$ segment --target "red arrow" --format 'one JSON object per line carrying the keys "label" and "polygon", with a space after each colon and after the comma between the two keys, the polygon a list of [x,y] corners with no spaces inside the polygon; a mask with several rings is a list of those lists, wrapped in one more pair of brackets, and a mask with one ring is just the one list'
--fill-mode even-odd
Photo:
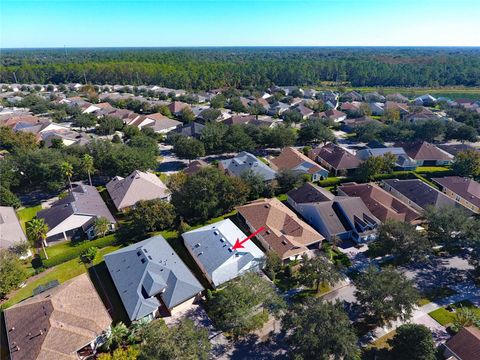
{"label": "red arrow", "polygon": [[241,248],[244,248],[243,244],[264,230],[266,229],[263,226],[256,231],[241,241],[240,242],[238,238],[232,248],[234,250]]}

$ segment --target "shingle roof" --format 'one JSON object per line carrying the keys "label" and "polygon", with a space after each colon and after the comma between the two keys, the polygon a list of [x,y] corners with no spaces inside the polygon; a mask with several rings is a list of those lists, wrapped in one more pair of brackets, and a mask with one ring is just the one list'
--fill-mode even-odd
{"label": "shingle roof", "polygon": [[223,169],[227,170],[229,174],[236,176],[240,176],[247,171],[251,171],[255,174],[260,175],[264,181],[268,181],[272,180],[276,178],[276,171],[271,168],[258,159],[250,153],[246,152],[242,152],[233,158],[220,161],[220,165]]}
{"label": "shingle roof", "polygon": [[309,156],[316,159],[317,157],[321,159],[327,163],[331,166],[336,170],[345,170],[354,169],[358,168],[361,162],[356,156],[347,151],[341,147],[333,143],[330,143],[322,147],[311,150]]}
{"label": "shingle roof", "polygon": [[205,126],[205,125],[196,122],[192,122],[190,123],[176,129],[177,132],[185,136],[192,136],[190,137],[196,136],[200,136]]}
{"label": "shingle roof", "polygon": [[132,206],[136,203],[141,200],[164,199],[168,197],[170,193],[166,186],[155,174],[136,170],[128,176],[124,178],[118,176],[112,179],[106,186],[108,192],[118,210]]}
{"label": "shingle roof", "polygon": [[76,352],[90,342],[96,339],[111,323],[111,318],[104,306],[87,274],[82,274],[63,284],[46,291],[28,299],[6,310],[4,314],[12,360],[49,359],[77,359]]}
{"label": "shingle roof", "polygon": [[203,168],[207,166],[209,164],[202,160],[194,160],[185,168],[182,170],[188,175],[193,175],[197,173]]}
{"label": "shingle roof", "polygon": [[459,152],[463,152],[469,150],[473,150],[478,151],[478,149],[466,144],[441,144],[443,145],[438,145],[439,148],[445,151],[454,156],[456,156]]}
{"label": "shingle roof", "polygon": [[73,188],[66,197],[55,202],[54,202],[50,208],[42,210],[37,213],[37,218],[43,218],[51,230],[73,214],[89,215],[97,217],[103,217],[107,219],[112,223],[116,222],[114,218],[95,187],[81,184]]}
{"label": "shingle roof", "polygon": [[451,199],[436,189],[428,185],[424,182],[418,179],[407,179],[403,180],[393,179],[382,180],[383,182],[392,187],[411,201],[424,209],[428,206],[440,207],[445,206],[452,206],[456,204],[454,200]]}
{"label": "shingle roof", "polygon": [[277,199],[274,198],[258,200],[237,208],[242,217],[247,221],[250,226],[257,230],[263,226],[266,230],[260,235],[265,242],[284,259],[300,254],[306,251],[308,245],[314,244],[324,240],[324,237],[303,221],[291,210]]}
{"label": "shingle roof", "polygon": [[4,206],[0,206],[0,248],[9,248],[20,242],[25,242],[27,239],[20,224],[13,207]]}
{"label": "shingle roof", "polygon": [[333,200],[335,195],[328,191],[318,186],[313,184],[314,183],[307,182],[299,188],[293,189],[287,193],[287,196],[292,199],[296,203],[309,203],[327,201]]}
{"label": "shingle roof", "polygon": [[421,219],[421,214],[414,209],[373,183],[369,184],[359,184],[353,183],[351,184],[344,184],[339,187],[339,190],[349,196],[360,197],[373,215],[381,221],[384,222],[389,219],[411,222]]}
{"label": "shingle roof", "polygon": [[232,247],[237,240],[243,240],[246,236],[229,218],[182,234],[185,245],[191,252],[195,260],[201,264],[201,268],[206,272],[215,286],[219,285],[238,276],[245,270],[262,262],[264,254],[252,241],[248,241],[243,244],[244,248],[233,251]]}
{"label": "shingle roof", "polygon": [[296,169],[300,165],[304,163],[308,163],[312,167],[308,168],[308,173],[313,174],[322,170],[327,171],[303,154],[296,149],[292,147],[285,147],[279,156],[271,160],[271,163],[278,169]]}
{"label": "shingle roof", "polygon": [[417,161],[426,160],[445,161],[449,161],[453,159],[453,156],[442,150],[430,143],[423,141],[425,142],[416,142],[398,143],[394,146],[402,147],[409,156],[413,159]]}
{"label": "shingle roof", "polygon": [[446,342],[446,346],[452,351],[454,352],[457,357],[461,360],[476,360],[480,359],[480,329],[473,327],[465,327],[458,333]]}
{"label": "shingle roof", "polygon": [[442,186],[450,190],[476,206],[480,207],[480,184],[472,179],[468,178],[464,178],[456,176],[448,176],[441,178],[432,178],[432,180],[436,182]]}
{"label": "shingle roof", "polygon": [[168,243],[160,234],[145,240],[131,245],[104,256],[105,262],[128,315],[132,321],[142,318],[152,313],[161,305],[157,297],[161,298],[163,303],[170,309],[190,299],[204,289],[199,282]]}

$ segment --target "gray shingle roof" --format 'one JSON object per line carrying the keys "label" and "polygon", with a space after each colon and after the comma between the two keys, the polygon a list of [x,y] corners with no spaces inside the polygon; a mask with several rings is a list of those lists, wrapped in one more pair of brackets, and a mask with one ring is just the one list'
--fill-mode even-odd
{"label": "gray shingle roof", "polygon": [[103,217],[107,219],[112,223],[116,222],[113,216],[104,202],[98,191],[95,187],[81,184],[73,188],[66,197],[55,202],[54,202],[50,208],[39,211],[37,215],[38,218],[43,218],[51,230],[70,216],[74,214],[90,215],[97,217]]}
{"label": "gray shingle roof", "polygon": [[17,217],[15,211],[13,207],[4,206],[0,206],[0,248],[7,248],[11,247],[17,243],[26,241],[27,240]]}
{"label": "gray shingle roof", "polygon": [[190,299],[203,290],[203,287],[164,238],[159,235],[131,245],[104,256],[108,269],[129,317],[133,321],[144,317],[152,313],[161,305],[156,296],[161,297],[163,303],[170,309]]}
{"label": "gray shingle roof", "polygon": [[262,251],[251,241],[246,242],[243,249],[235,250],[231,249],[237,239],[243,240],[246,236],[231,220],[227,219],[222,221],[193,230],[182,234],[183,239],[186,246],[193,255],[194,258],[206,272],[215,286],[219,285],[238,276],[244,271],[256,266],[261,263],[264,256]]}
{"label": "gray shingle roof", "polygon": [[440,207],[445,206],[452,206],[456,204],[455,201],[446,196],[441,192],[418,179],[408,179],[404,180],[392,179],[383,180],[383,182],[390,186],[414,203],[424,209],[428,206]]}
{"label": "gray shingle roof", "polygon": [[132,206],[136,203],[141,200],[164,199],[168,198],[170,193],[166,186],[155,174],[136,170],[126,177],[127,178],[117,177],[113,178],[106,186],[108,192],[118,210]]}
{"label": "gray shingle roof", "polygon": [[221,161],[221,166],[231,174],[236,176],[240,176],[247,171],[250,170],[254,173],[263,177],[264,181],[269,181],[275,179],[276,175],[276,171],[270,168],[270,167],[259,160],[253,155],[247,152],[242,152],[233,158],[224,160]]}

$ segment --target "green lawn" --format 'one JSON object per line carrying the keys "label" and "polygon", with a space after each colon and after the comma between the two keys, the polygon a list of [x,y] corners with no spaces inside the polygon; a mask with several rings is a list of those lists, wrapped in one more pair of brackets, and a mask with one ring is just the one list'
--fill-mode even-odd
{"label": "green lawn", "polygon": [[[455,312],[448,311],[445,307],[441,308],[433,311],[428,314],[439,323],[444,326],[446,326],[450,324],[454,321],[455,317]],[[452,308],[457,309],[462,307],[471,309],[476,315],[480,317],[480,309],[467,300],[457,303],[451,305]]]}
{"label": "green lawn", "polygon": [[277,195],[276,198],[282,202],[288,201],[287,200],[287,195],[285,194],[279,194],[281,195]]}
{"label": "green lawn", "polygon": [[450,169],[446,167],[442,166],[421,166],[416,168],[415,172],[419,173],[426,172],[437,172],[446,171],[450,171]]}
{"label": "green lawn", "polygon": [[42,209],[41,205],[36,205],[36,206],[24,208],[17,211],[17,215],[19,219],[21,225],[24,231],[26,231],[26,223],[35,217],[38,212]]}
{"label": "green lawn", "polygon": [[[33,290],[38,286],[57,279],[61,283],[62,283],[79,275],[87,271],[86,266],[77,258],[63,263],[53,268],[50,271],[40,274],[38,278],[30,282],[24,287],[20,289],[1,306],[4,308],[11,306],[33,295]],[[103,261],[103,255],[114,251],[120,248],[120,246],[108,246],[99,250],[93,264],[97,264]]]}

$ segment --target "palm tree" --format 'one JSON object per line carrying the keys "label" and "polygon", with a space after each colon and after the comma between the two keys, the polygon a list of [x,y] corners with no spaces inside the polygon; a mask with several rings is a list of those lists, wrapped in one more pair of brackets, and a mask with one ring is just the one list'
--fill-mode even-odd
{"label": "palm tree", "polygon": [[94,226],[95,234],[98,236],[100,234],[103,236],[101,237],[105,236],[105,235],[109,230],[110,223],[109,220],[104,217],[100,217],[96,218]]}
{"label": "palm tree", "polygon": [[39,252],[38,250],[41,246],[43,250],[46,259],[48,259],[48,256],[46,252],[45,245],[46,238],[49,228],[44,219],[38,218],[34,218],[27,223],[26,227],[28,239],[35,245],[37,249],[37,253]]}
{"label": "palm tree", "polygon": [[106,342],[105,345],[108,349],[114,349],[118,347],[119,345],[123,344],[124,340],[129,336],[129,330],[127,326],[122,322],[117,323],[117,324],[112,326],[110,331]]}
{"label": "palm tree", "polygon": [[90,186],[92,186],[91,175],[94,171],[95,170],[94,167],[93,157],[92,156],[88,154],[84,154],[82,158],[82,164],[84,169],[87,173],[88,174],[89,182]]}
{"label": "palm tree", "polygon": [[73,175],[73,165],[66,161],[61,164],[61,170],[64,176],[67,177],[70,188],[71,191],[72,189],[71,178]]}

